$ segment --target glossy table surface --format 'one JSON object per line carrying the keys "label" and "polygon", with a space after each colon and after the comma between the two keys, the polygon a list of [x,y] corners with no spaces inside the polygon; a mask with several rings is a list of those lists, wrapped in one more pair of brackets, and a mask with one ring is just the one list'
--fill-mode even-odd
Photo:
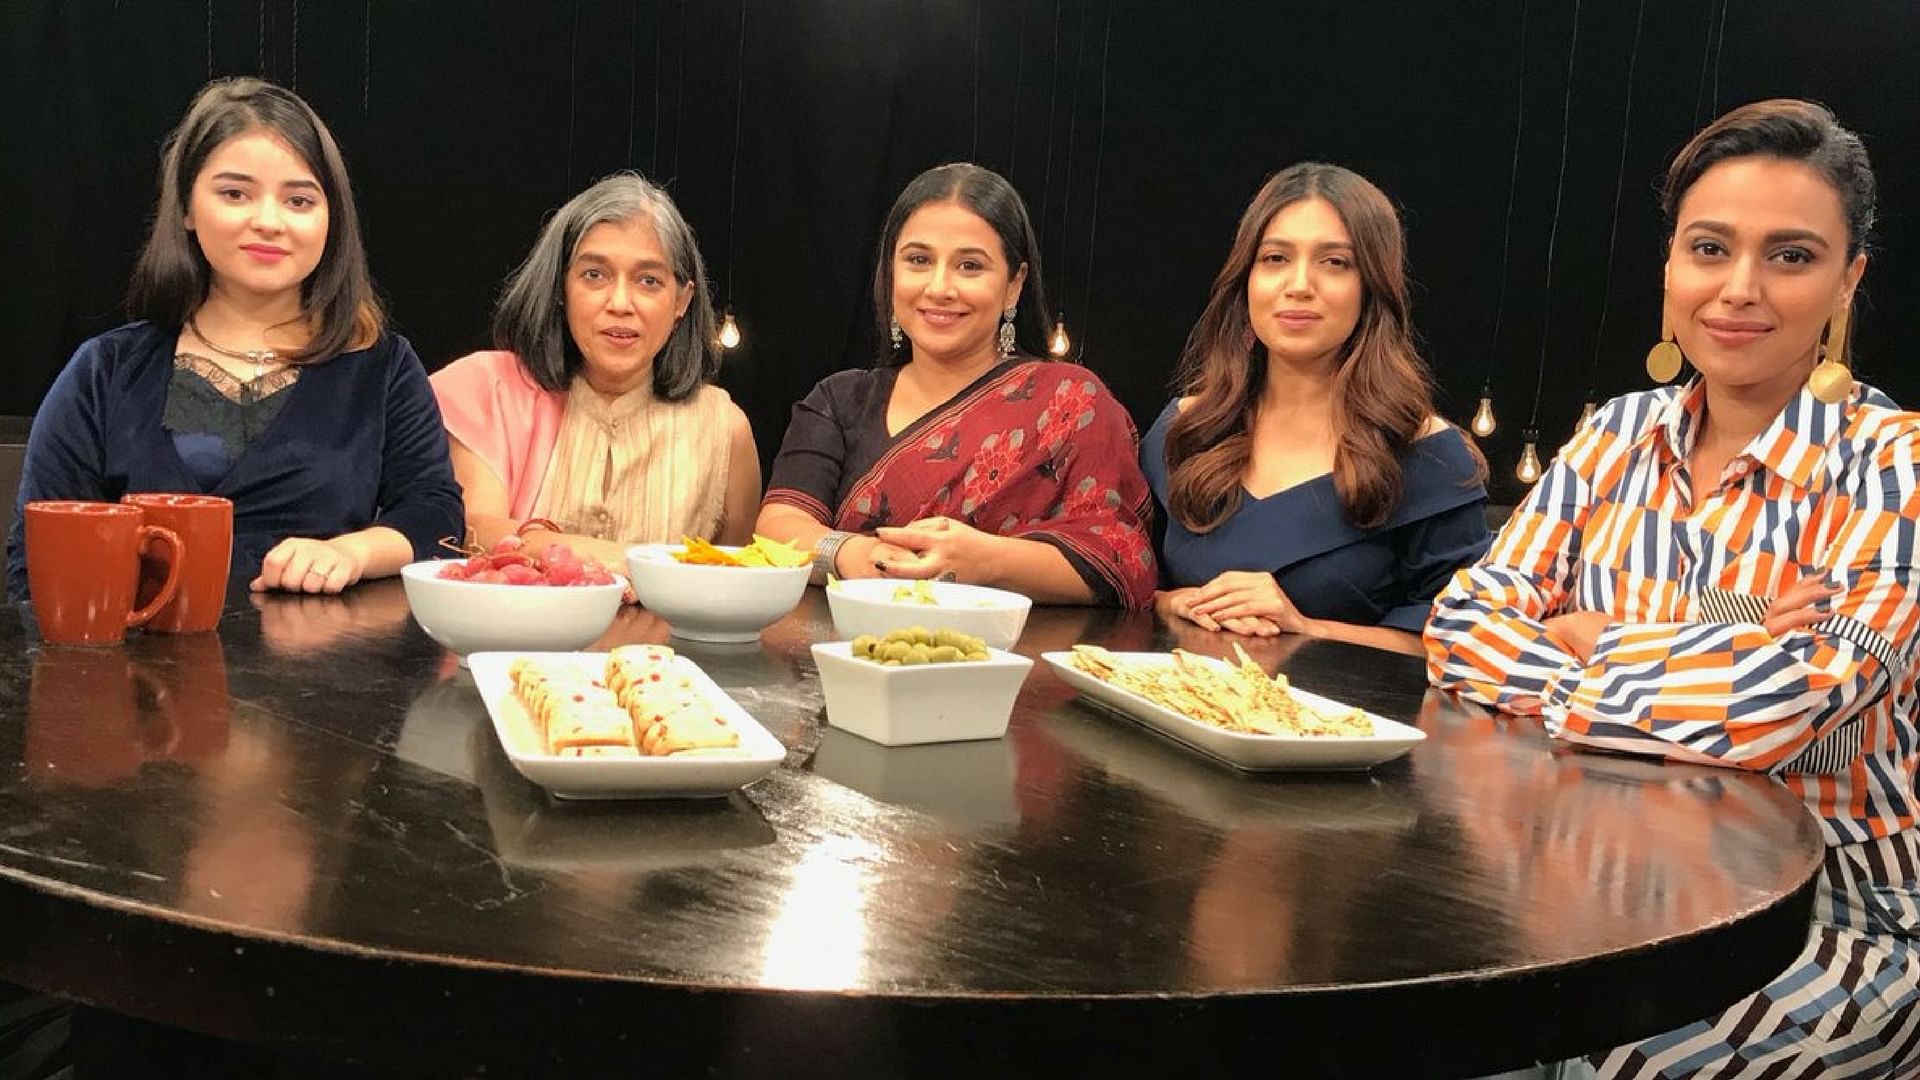
{"label": "glossy table surface", "polygon": [[[520,778],[499,748],[471,678],[411,622],[398,582],[379,582],[337,598],[251,598],[232,603],[216,635],[135,635],[120,649],[42,647],[24,607],[0,614],[0,977],[196,1031],[438,1075],[596,1075],[617,1070],[781,1075],[832,1066],[866,1076],[934,1071],[1185,1073],[1249,1067],[1292,1075],[1469,1075],[1607,1046],[1716,1011],[1783,968],[1804,939],[1821,842],[1798,801],[1763,776],[1568,751],[1527,721],[1502,720],[1427,692],[1418,659],[1296,637],[1255,643],[1256,658],[1307,688],[1420,726],[1430,737],[1408,757],[1365,774],[1242,774],[1085,703],[1040,664],[1028,678],[1005,739],[889,750],[827,726],[808,644],[832,637],[819,589],[754,646],[678,644],[790,749],[781,769],[729,798],[699,802],[556,803]],[[1225,650],[1226,640],[1138,613],[1036,608],[1019,648],[1032,655],[1087,640],[1122,649]],[[667,640],[658,618],[628,608],[602,644]]]}

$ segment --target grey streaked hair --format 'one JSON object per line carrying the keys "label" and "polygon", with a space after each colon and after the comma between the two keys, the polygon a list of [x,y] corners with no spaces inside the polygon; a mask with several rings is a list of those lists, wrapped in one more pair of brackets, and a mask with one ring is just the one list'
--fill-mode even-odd
{"label": "grey streaked hair", "polygon": [[565,311],[565,277],[582,237],[597,224],[644,220],[653,226],[678,281],[696,291],[685,313],[652,363],[654,395],[665,401],[682,401],[716,376],[721,363],[706,268],[691,227],[665,191],[634,172],[621,172],[604,178],[563,204],[548,220],[527,256],[506,282],[493,317],[493,334],[496,347],[512,351],[535,383],[550,391],[565,391],[584,360],[570,334]]}

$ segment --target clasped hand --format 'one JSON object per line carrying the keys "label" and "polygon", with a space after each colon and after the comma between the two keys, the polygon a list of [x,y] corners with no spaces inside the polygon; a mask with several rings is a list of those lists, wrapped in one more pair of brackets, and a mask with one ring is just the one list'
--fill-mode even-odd
{"label": "clasped hand", "polygon": [[996,577],[994,563],[1000,538],[948,517],[931,517],[914,521],[903,527],[879,527],[872,557],[876,571],[883,576],[907,579],[930,579],[987,583]]}
{"label": "clasped hand", "polygon": [[1161,595],[1161,604],[1166,613],[1186,619],[1210,631],[1225,631],[1245,636],[1270,637],[1283,633],[1312,633],[1314,622],[1300,613],[1270,573],[1251,571],[1226,571],[1203,585],[1172,590]]}

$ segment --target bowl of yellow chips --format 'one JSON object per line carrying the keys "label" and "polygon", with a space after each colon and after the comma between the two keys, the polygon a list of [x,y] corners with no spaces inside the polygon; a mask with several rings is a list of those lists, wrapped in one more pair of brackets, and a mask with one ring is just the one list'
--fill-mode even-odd
{"label": "bowl of yellow chips", "polygon": [[756,535],[748,546],[723,546],[689,536],[678,544],[647,544],[630,547],[626,554],[629,578],[640,604],[665,620],[674,635],[688,640],[716,642],[749,642],[757,640],[762,630],[792,611],[803,595],[810,575],[811,552]]}

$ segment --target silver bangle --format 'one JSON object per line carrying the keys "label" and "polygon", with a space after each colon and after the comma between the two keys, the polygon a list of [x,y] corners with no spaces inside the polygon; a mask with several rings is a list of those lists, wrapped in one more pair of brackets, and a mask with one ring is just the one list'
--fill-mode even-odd
{"label": "silver bangle", "polygon": [[829,575],[835,573],[837,554],[844,543],[856,534],[850,532],[836,530],[827,532],[816,544],[814,549],[810,582],[817,585],[825,585]]}

